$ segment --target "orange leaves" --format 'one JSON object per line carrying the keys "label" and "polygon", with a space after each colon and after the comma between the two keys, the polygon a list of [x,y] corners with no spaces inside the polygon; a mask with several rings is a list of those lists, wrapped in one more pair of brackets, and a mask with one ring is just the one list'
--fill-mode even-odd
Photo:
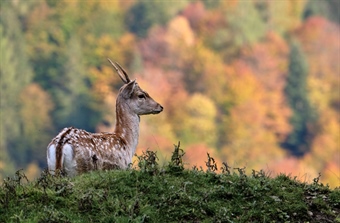
{"label": "orange leaves", "polygon": [[321,179],[324,181],[322,182],[327,182],[330,186],[335,188],[340,186],[340,163],[340,158],[339,156],[337,161],[329,162],[325,168],[321,177]]}
{"label": "orange leaves", "polygon": [[318,176],[318,173],[312,166],[308,165],[301,160],[298,159],[293,157],[287,157],[280,159],[272,160],[267,163],[268,173],[272,176],[278,175],[282,173],[295,177],[302,182],[306,182],[310,183],[314,182],[312,180]]}
{"label": "orange leaves", "polygon": [[206,11],[202,2],[197,1],[190,4],[183,10],[182,15],[187,18],[192,28],[195,29],[199,28],[200,25],[203,20],[204,16],[205,18]]}
{"label": "orange leaves", "polygon": [[241,59],[243,62],[253,74],[259,83],[258,87],[263,90],[263,96],[260,102],[262,104],[266,107],[264,123],[268,129],[274,132],[278,137],[279,142],[290,132],[291,128],[288,120],[291,114],[291,112],[287,104],[284,93],[284,89],[286,82],[286,78],[288,70],[288,47],[286,42],[281,37],[271,31],[266,36],[265,40],[259,43],[255,44],[249,49],[242,52]]}
{"label": "orange leaves", "polygon": [[94,83],[93,85],[93,89],[94,93],[98,95],[98,97],[106,97],[104,96],[112,91],[112,87],[114,83],[119,83],[120,79],[115,74],[113,68],[108,65],[107,66],[103,65],[100,70],[97,68],[90,68],[89,72],[90,70],[91,77]]}
{"label": "orange leaves", "polygon": [[[150,32],[148,39],[143,42],[143,55],[146,60],[152,62],[152,67],[162,66],[179,68],[177,77],[182,77],[185,84],[185,89],[179,88],[176,92],[164,90],[164,96],[171,92],[171,100],[165,100],[164,106],[170,110],[166,112],[174,133],[181,140],[189,145],[199,141],[209,146],[215,147],[217,142],[225,146],[221,149],[224,158],[230,158],[241,161],[249,157],[255,157],[264,150],[268,150],[262,159],[250,163],[250,165],[256,165],[267,159],[279,158],[283,156],[278,143],[290,130],[288,119],[291,113],[285,102],[283,91],[287,69],[287,61],[288,47],[285,41],[275,33],[268,33],[263,41],[253,45],[250,51],[242,50],[241,57],[228,65],[226,65],[220,55],[207,46],[199,39],[194,40],[196,45],[191,45],[193,38],[192,31],[186,20],[182,17],[175,17],[168,25],[167,29],[157,28]],[[202,107],[206,111],[215,111],[213,115],[208,117],[200,113]],[[222,124],[218,127],[216,120],[222,120]],[[169,78],[165,73],[170,72],[164,72],[162,78]],[[187,10],[184,14],[191,19]],[[205,99],[201,100],[204,95],[209,96]],[[222,139],[218,139],[216,135],[221,135]],[[216,139],[207,139],[213,135]],[[213,105],[211,110],[209,104]]]}
{"label": "orange leaves", "polygon": [[340,137],[339,132],[340,128],[339,119],[338,121],[339,116],[333,111],[326,110],[321,113],[318,125],[318,133],[315,137],[312,144],[311,153],[307,155],[304,159],[308,164],[313,165],[315,169],[319,171],[323,171],[328,164],[333,162],[340,167],[340,160],[339,154]]}
{"label": "orange leaves", "polygon": [[[339,34],[339,26],[333,23],[322,17],[310,17],[303,23],[301,27],[299,27],[296,31],[297,36],[303,41],[305,46],[307,50],[320,50],[321,44],[328,42],[328,44],[324,45],[325,49],[330,50],[332,45],[337,45],[338,40],[337,37]],[[334,52],[336,50],[333,48]],[[323,52],[325,51],[320,51]]]}
{"label": "orange leaves", "polygon": [[255,101],[256,99],[258,102],[260,98],[259,98],[262,93],[263,90],[246,64],[241,61],[238,61],[232,65],[232,68],[231,73],[228,73],[228,84],[229,88],[233,95],[233,99],[235,104],[240,104],[250,100]]}
{"label": "orange leaves", "polygon": [[216,153],[214,149],[210,148],[203,144],[193,144],[184,149],[185,153],[185,154],[183,158],[184,164],[185,162],[187,168],[191,168],[195,165],[199,170],[202,166],[203,171],[207,169],[206,164],[207,158],[207,154],[208,152],[213,159],[214,157],[214,159],[218,166],[222,165],[222,161],[217,157],[219,157]]}
{"label": "orange leaves", "polygon": [[325,108],[334,101],[339,101],[340,95],[333,92],[338,92],[340,79],[339,75],[340,65],[338,59],[339,59],[340,45],[339,39],[340,33],[340,29],[338,25],[332,23],[321,17],[311,17],[295,32],[298,38],[303,44],[303,48],[306,54],[309,64],[309,69],[310,77],[308,82],[311,98],[311,102],[321,110]]}
{"label": "orange leaves", "polygon": [[[284,134],[290,131],[288,121],[289,109],[285,105],[283,88],[284,84],[285,71],[279,63],[287,63],[280,60],[287,60],[285,46],[281,50],[282,44],[282,40],[270,34],[265,42],[254,45],[251,51],[247,51],[227,69],[227,87],[229,100],[232,106],[228,110],[228,115],[223,118],[225,141],[225,145],[221,151],[225,159],[234,161],[236,165],[244,165],[250,168],[262,168],[263,163],[268,160],[281,159],[284,155],[283,151],[279,148],[280,134]],[[270,58],[270,62],[265,61]]]}
{"label": "orange leaves", "polygon": [[302,45],[307,57],[310,67],[310,73],[312,77],[316,77],[320,79],[325,78],[339,77],[338,72],[340,69],[340,65],[335,58],[339,58],[340,46],[339,38],[340,34],[340,27],[336,24],[334,24],[321,17],[311,17],[296,31],[296,35],[299,40],[303,43]]}

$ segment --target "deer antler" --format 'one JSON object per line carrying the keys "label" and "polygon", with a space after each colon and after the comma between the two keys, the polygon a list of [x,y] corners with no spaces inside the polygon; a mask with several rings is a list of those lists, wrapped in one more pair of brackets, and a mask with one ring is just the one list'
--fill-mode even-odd
{"label": "deer antler", "polygon": [[115,69],[123,82],[127,84],[127,83],[131,82],[131,81],[128,76],[126,72],[117,62],[113,62],[108,58],[107,58],[108,60]]}

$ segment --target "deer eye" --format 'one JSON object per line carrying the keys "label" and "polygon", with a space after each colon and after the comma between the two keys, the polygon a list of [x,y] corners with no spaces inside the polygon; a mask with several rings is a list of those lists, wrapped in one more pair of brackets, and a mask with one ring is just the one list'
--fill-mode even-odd
{"label": "deer eye", "polygon": [[145,95],[144,94],[140,94],[139,93],[138,98],[143,99],[145,99]]}

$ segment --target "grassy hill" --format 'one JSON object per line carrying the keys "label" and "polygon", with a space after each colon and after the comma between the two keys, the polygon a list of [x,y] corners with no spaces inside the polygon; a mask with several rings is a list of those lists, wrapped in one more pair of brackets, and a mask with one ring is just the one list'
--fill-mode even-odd
{"label": "grassy hill", "polygon": [[252,171],[252,175],[246,175],[243,168],[232,170],[224,163],[221,173],[215,173],[217,166],[213,159],[209,157],[207,162],[208,172],[194,168],[190,170],[184,169],[181,158],[184,154],[177,146],[169,164],[163,167],[158,167],[156,153],[148,151],[138,158],[138,168],[134,168],[124,171],[100,171],[88,173],[74,178],[60,177],[53,177],[43,171],[40,178],[32,182],[27,182],[25,175],[19,170],[14,177],[4,179],[0,188],[0,222],[147,222],[340,222],[340,188],[331,189],[327,186],[320,184],[317,177],[312,184],[303,183],[283,174],[271,179],[262,171]]}

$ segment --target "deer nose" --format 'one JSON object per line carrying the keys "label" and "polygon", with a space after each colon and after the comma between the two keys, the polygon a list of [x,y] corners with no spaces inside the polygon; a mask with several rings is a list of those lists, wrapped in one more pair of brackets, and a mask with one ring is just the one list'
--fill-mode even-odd
{"label": "deer nose", "polygon": [[163,106],[159,105],[160,107],[160,112],[163,111]]}

